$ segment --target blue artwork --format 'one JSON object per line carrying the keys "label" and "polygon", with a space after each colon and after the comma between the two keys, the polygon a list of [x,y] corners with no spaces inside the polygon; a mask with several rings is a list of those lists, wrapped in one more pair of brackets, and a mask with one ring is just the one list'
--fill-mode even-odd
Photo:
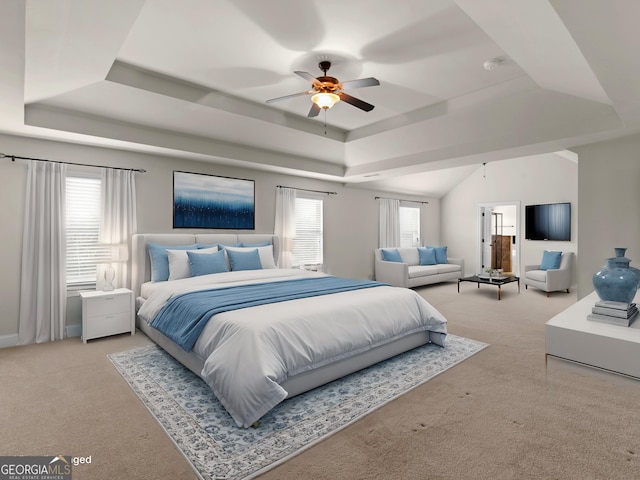
{"label": "blue artwork", "polygon": [[255,226],[254,180],[248,180],[174,171],[174,195],[173,228],[245,229],[253,230]]}

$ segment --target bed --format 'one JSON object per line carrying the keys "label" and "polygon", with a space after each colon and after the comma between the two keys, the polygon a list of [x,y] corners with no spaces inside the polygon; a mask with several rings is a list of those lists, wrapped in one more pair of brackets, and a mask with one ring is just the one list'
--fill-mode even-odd
{"label": "bed", "polygon": [[[281,401],[426,343],[445,346],[446,320],[434,307],[412,290],[368,281],[341,279],[322,273],[303,270],[275,268],[279,254],[279,238],[271,234],[136,234],[132,240],[132,287],[135,292],[137,327],[184,365],[203,379],[240,427],[255,425],[262,416]],[[200,267],[205,258],[208,266],[224,257],[229,271],[214,273]],[[159,262],[157,253],[164,251],[171,269]],[[185,257],[194,274],[185,269]]]}

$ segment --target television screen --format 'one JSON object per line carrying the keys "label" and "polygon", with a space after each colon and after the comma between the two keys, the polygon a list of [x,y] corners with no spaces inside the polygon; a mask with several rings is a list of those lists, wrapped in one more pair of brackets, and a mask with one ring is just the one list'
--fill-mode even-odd
{"label": "television screen", "polygon": [[568,202],[561,203],[538,205],[527,205],[525,208],[525,238],[529,240],[544,240],[567,241],[571,241],[571,217],[570,219],[571,204]]}

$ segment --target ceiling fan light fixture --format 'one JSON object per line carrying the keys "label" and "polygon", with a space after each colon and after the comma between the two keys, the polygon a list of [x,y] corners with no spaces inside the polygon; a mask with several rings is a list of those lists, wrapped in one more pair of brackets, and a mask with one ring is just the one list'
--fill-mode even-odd
{"label": "ceiling fan light fixture", "polygon": [[322,109],[328,109],[340,101],[340,97],[337,95],[332,93],[328,93],[318,93],[312,96],[311,100],[315,104]]}

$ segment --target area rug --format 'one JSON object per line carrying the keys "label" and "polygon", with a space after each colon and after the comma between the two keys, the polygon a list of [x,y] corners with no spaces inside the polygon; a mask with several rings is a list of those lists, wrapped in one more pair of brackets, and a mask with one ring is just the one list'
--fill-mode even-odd
{"label": "area rug", "polygon": [[448,334],[445,349],[430,343],[311,391],[284,401],[261,419],[257,428],[244,429],[237,426],[203,381],[156,345],[151,345],[109,355],[110,360],[148,409],[154,416],[202,479],[211,480],[250,479],[279,464],[383,405],[443,372],[485,348],[488,344]]}

